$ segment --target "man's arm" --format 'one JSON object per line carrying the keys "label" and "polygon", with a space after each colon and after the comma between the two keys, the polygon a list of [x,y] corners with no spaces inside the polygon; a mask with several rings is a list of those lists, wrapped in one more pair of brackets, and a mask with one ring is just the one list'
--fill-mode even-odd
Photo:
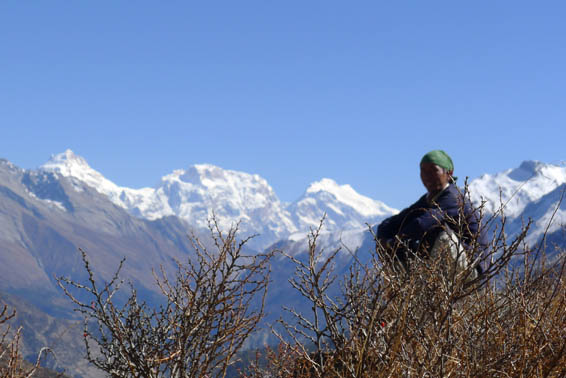
{"label": "man's arm", "polygon": [[378,225],[377,230],[377,236],[378,240],[385,241],[394,238],[399,228],[399,224],[400,216],[403,212],[392,216],[384,220]]}
{"label": "man's arm", "polygon": [[407,222],[418,212],[420,212],[419,208],[422,207],[423,199],[422,197],[421,199],[409,207],[403,210],[399,213],[386,219],[378,226],[377,231],[377,236],[379,240],[389,240],[395,238],[395,236],[399,234],[406,222]]}
{"label": "man's arm", "polygon": [[420,208],[415,210],[412,216],[408,217],[406,221],[398,232],[403,236],[410,239],[423,239],[426,234],[439,227],[448,219],[457,219],[459,208],[459,202],[457,197],[453,191],[447,191],[439,197],[434,205],[430,206],[424,201],[420,201]]}

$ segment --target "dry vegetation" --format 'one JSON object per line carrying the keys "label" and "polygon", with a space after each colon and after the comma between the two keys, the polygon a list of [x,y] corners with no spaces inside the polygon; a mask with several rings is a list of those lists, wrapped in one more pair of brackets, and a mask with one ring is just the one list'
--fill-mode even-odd
{"label": "dry vegetation", "polygon": [[[495,231],[487,253],[470,253],[486,268],[484,277],[474,278],[473,265],[461,270],[447,252],[436,258],[412,261],[409,272],[394,269],[391,251],[381,245],[377,239],[370,263],[354,263],[345,277],[337,277],[333,269],[338,250],[326,256],[317,246],[320,229],[312,231],[309,240],[308,260],[304,261],[288,256],[296,266],[295,276],[289,281],[313,306],[310,314],[298,313],[292,309],[286,309],[294,319],[293,323],[280,319],[280,344],[277,350],[267,350],[267,365],[258,363],[259,359],[244,372],[247,377],[566,377],[566,255],[563,250],[552,262],[546,260],[543,249],[528,249],[524,242],[530,225],[526,225],[521,233],[513,240],[507,240],[501,228]],[[339,280],[342,296],[328,294],[332,283]],[[472,250],[480,247],[473,242]],[[511,260],[516,268],[510,269]]]}
{"label": "dry vegetation", "polygon": [[[473,262],[463,269],[446,250],[434,259],[413,259],[408,271],[397,270],[391,258],[395,253],[375,239],[375,246],[367,262],[355,260],[344,277],[334,273],[338,249],[327,255],[317,245],[322,225],[310,234],[306,260],[287,255],[297,268],[289,283],[311,304],[311,313],[300,313],[291,308],[284,309],[294,321],[282,320],[272,330],[281,340],[277,348],[267,350],[239,373],[246,377],[566,377],[566,254],[563,250],[551,261],[547,260],[543,248],[529,249],[524,243],[529,224],[512,240],[505,239],[504,226],[494,231],[488,251],[480,254],[478,244],[473,240],[468,258]],[[84,252],[83,257],[89,282],[78,283],[66,278],[59,278],[60,286],[84,316],[84,339],[88,360],[109,377],[223,377],[238,358],[237,353],[263,317],[272,254],[246,255],[243,248],[249,239],[237,240],[237,226],[224,234],[213,220],[210,226],[214,243],[212,250],[193,237],[195,258],[179,264],[173,279],[162,271],[154,277],[167,303],[158,308],[151,308],[139,300],[134,287],[125,305],[117,305],[116,295],[122,284],[118,271],[111,281],[102,285],[97,282]],[[0,357],[5,361],[0,372],[2,377],[32,376],[36,367],[24,371],[18,351],[18,332],[12,341],[3,333]],[[485,274],[478,278],[473,271],[476,263],[483,263]],[[5,308],[0,314],[0,326],[12,316]],[[336,284],[341,294],[336,296]]]}
{"label": "dry vegetation", "polygon": [[37,378],[48,377],[62,377],[61,374],[50,372],[40,367],[40,363],[42,356],[49,352],[49,348],[43,348],[39,353],[37,359],[33,365],[22,358],[20,351],[21,327],[14,331],[16,332],[11,332],[11,326],[7,323],[17,315],[15,310],[9,310],[8,306],[3,305],[0,311],[0,378],[24,378],[33,377]]}
{"label": "dry vegetation", "polygon": [[[237,226],[223,234],[216,222],[212,221],[210,225],[214,247],[212,251],[207,248],[195,237],[191,238],[196,256],[184,263],[179,263],[176,275],[172,280],[162,271],[155,279],[166,301],[165,305],[154,309],[139,301],[133,287],[126,305],[116,305],[115,295],[120,287],[119,270],[110,282],[102,286],[98,285],[84,252],[83,258],[89,277],[87,284],[78,283],[66,278],[60,278],[59,284],[85,317],[84,336],[88,360],[110,377],[196,377],[225,376],[228,368],[235,360],[235,355],[263,317],[264,303],[269,277],[269,262],[271,254],[244,255],[243,247],[249,239],[236,240]],[[81,292],[91,298],[87,301],[81,301],[72,290]]]}

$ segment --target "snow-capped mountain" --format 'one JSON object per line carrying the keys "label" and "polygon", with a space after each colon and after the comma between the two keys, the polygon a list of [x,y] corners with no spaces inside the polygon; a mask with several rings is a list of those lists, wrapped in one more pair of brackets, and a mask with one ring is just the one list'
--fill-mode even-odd
{"label": "snow-capped mountain", "polygon": [[[212,165],[201,164],[192,166],[185,170],[177,170],[163,178],[155,191],[155,198],[161,203],[166,204],[166,210],[185,220],[190,224],[199,227],[206,227],[209,218],[214,212],[220,222],[221,227],[226,228],[239,221],[241,229],[246,234],[259,234],[256,241],[266,244],[285,237],[296,229],[283,205],[265,179],[257,175],[223,169]],[[153,212],[145,211],[140,214],[145,217],[156,218],[160,216],[162,211]]]}
{"label": "snow-capped mountain", "polygon": [[524,209],[520,217],[515,219],[510,228],[513,230],[519,230],[524,220],[532,219],[533,223],[530,232],[527,237],[527,243],[531,245],[539,241],[545,232],[549,235],[562,232],[566,226],[566,184],[562,184],[536,201],[529,203]]}
{"label": "snow-capped mountain", "polygon": [[[520,231],[523,225],[532,220],[531,228],[526,240],[528,244],[533,245],[538,242],[545,233],[549,234],[558,233],[566,224],[566,197],[564,191],[566,187],[566,167],[534,161],[525,161],[517,168],[508,170],[492,175],[486,174],[472,181],[469,186],[471,198],[477,205],[484,201],[487,212],[500,216],[499,210],[503,204],[503,213],[507,218],[506,233],[511,236]],[[556,238],[562,240],[565,238]]]}
{"label": "snow-capped mountain", "polygon": [[474,202],[479,204],[482,200],[486,201],[485,208],[491,213],[498,211],[503,203],[504,214],[509,218],[513,219],[519,217],[523,212],[528,204],[538,200],[566,182],[566,167],[559,166],[535,161],[525,161],[517,168],[508,170],[493,175],[485,174],[471,182],[469,186],[471,198]]}
{"label": "snow-capped mountain", "polygon": [[[328,178],[312,183],[298,200],[288,205],[281,203],[268,183],[259,176],[223,169],[210,165],[197,165],[168,174],[153,188],[132,189],[118,186],[90,167],[85,160],[69,150],[54,157],[39,170],[24,170],[0,158],[0,290],[17,295],[53,315],[65,313],[65,303],[53,277],[67,275],[83,280],[87,279],[77,247],[87,250],[91,262],[102,279],[110,279],[121,259],[127,257],[122,276],[133,282],[148,299],[156,298],[157,293],[152,277],[152,270],[160,266],[173,273],[176,268],[174,261],[182,261],[194,252],[186,234],[188,224],[201,228],[213,210],[225,224],[242,220],[241,235],[263,233],[262,237],[254,247],[259,248],[279,240],[275,247],[298,258],[308,249],[307,236],[308,229],[317,226],[324,212],[328,215],[317,245],[325,255],[341,248],[335,267],[337,274],[343,274],[352,261],[366,262],[375,243],[364,222],[374,224],[395,211],[382,203],[360,195],[347,185],[339,185]],[[506,231],[511,235],[530,217],[534,220],[527,241],[532,244],[538,243],[544,231],[548,228],[547,246],[558,245],[557,249],[547,248],[552,253],[566,246],[566,200],[566,167],[529,161],[518,168],[495,174],[484,175],[470,183],[470,192],[476,203],[484,199],[490,212],[496,210],[500,203],[500,192],[508,219]],[[274,261],[273,280],[266,303],[269,313],[279,316],[282,301],[301,306],[287,280],[296,268],[281,256]],[[200,233],[199,240],[206,240],[208,233]],[[36,340],[36,333],[26,337]]]}
{"label": "snow-capped mountain", "polygon": [[341,229],[355,229],[364,228],[366,223],[375,223],[379,220],[396,212],[396,210],[387,206],[383,203],[358,194],[350,185],[339,185],[331,179],[325,178],[311,184],[301,198],[290,205],[289,211],[293,216],[294,223],[298,225],[298,230],[307,230],[312,227],[317,227],[322,217],[326,213],[328,219],[325,224],[325,228],[330,230]]}
{"label": "snow-capped mountain", "polygon": [[245,234],[260,234],[249,244],[258,247],[264,247],[297,232],[305,234],[312,227],[318,225],[323,214],[327,214],[325,230],[332,231],[366,227],[365,223],[374,223],[397,211],[382,203],[356,193],[349,185],[340,185],[329,179],[323,179],[310,185],[303,196],[293,203],[286,205],[282,203],[266,180],[257,175],[229,170],[206,164],[193,165],[186,169],[175,170],[171,174],[164,176],[156,187],[137,189],[121,187],[108,180],[100,173],[90,167],[84,159],[69,150],[54,156],[40,169],[57,173],[72,179],[79,191],[81,182],[105,195],[114,203],[136,216],[152,220],[171,215],[175,215],[194,227],[205,228],[212,213],[216,214],[222,228],[226,228],[235,223],[240,221],[240,230]]}
{"label": "snow-capped mountain", "polygon": [[[64,152],[51,156],[47,163],[41,166],[39,170],[54,172],[71,179],[74,184],[77,191],[81,191],[81,184],[84,184],[95,189],[100,193],[105,195],[114,203],[119,206],[135,213],[149,213],[157,207],[162,207],[154,202],[154,189],[150,188],[134,189],[119,186],[107,179],[100,173],[90,167],[84,158],[75,154],[69,149]],[[173,215],[172,212],[165,212],[159,216],[152,218],[148,216],[147,219],[153,219],[168,215]]]}
{"label": "snow-capped mountain", "polygon": [[[212,165],[200,164],[177,170],[163,177],[155,187],[136,189],[118,186],[90,167],[83,158],[69,150],[54,156],[41,167],[42,171],[55,172],[70,179],[78,192],[85,184],[106,196],[115,204],[138,217],[153,220],[168,216],[176,216],[184,220],[192,227],[205,228],[212,213],[216,214],[222,228],[227,228],[240,221],[240,230],[244,235],[259,234],[250,245],[260,249],[281,239],[304,240],[308,231],[317,227],[323,215],[327,215],[324,227],[325,233],[349,230],[365,230],[366,223],[374,224],[397,212],[383,203],[361,195],[348,185],[339,185],[328,177],[312,183],[298,200],[288,205],[282,203],[266,180],[257,175],[224,169]],[[505,216],[509,219],[507,231],[511,234],[519,230],[522,220],[533,218],[535,223],[531,239],[542,233],[544,222],[549,220],[558,203],[559,187],[566,184],[566,167],[534,161],[525,161],[517,168],[494,174],[485,174],[471,181],[469,187],[472,200],[478,204],[484,201],[487,213],[496,213],[503,203]],[[554,219],[554,224],[562,224],[562,214],[560,208]]]}
{"label": "snow-capped mountain", "polygon": [[[504,203],[503,211],[507,219],[506,233],[510,236],[515,235],[530,218],[533,222],[526,240],[531,245],[537,243],[545,232],[553,236],[552,240],[564,243],[566,232],[566,167],[534,161],[525,161],[517,168],[494,174],[485,174],[469,183],[469,190],[472,201],[478,206],[484,201],[485,211],[490,215],[495,214],[494,225],[499,221],[499,210]],[[339,213],[333,203],[328,200],[329,193],[337,193],[335,183],[323,180],[323,182],[313,184],[302,199],[293,204],[296,210],[291,212],[298,215],[313,214],[309,219],[316,220],[316,212],[320,205],[316,203],[316,196],[322,196],[328,205],[327,214]],[[339,247],[351,252],[365,243],[369,245],[367,241],[370,236],[359,225],[356,230],[343,233],[321,233],[319,244],[328,252]],[[279,247],[294,255],[307,244],[307,235],[303,232],[291,235],[288,241]],[[371,198],[359,209],[370,208]],[[319,194],[316,189],[326,185],[326,190]],[[347,203],[347,200],[341,199],[339,203]]]}

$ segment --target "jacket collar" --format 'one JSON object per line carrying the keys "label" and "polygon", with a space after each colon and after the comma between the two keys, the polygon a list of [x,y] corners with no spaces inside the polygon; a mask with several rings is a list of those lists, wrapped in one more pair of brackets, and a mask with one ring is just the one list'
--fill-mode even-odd
{"label": "jacket collar", "polygon": [[451,184],[449,183],[447,183],[445,187],[437,193],[432,196],[431,198],[427,192],[426,196],[426,200],[431,204],[435,202],[439,196],[443,193],[449,188]]}

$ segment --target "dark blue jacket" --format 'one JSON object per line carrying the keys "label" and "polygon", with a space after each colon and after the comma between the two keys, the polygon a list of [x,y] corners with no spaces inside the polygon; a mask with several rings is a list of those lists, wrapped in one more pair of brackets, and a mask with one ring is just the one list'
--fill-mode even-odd
{"label": "dark blue jacket", "polygon": [[388,240],[398,236],[403,240],[422,242],[427,241],[430,247],[443,225],[449,226],[455,233],[461,237],[464,245],[468,246],[476,235],[483,250],[487,245],[486,234],[480,225],[478,214],[474,212],[469,199],[465,200],[462,191],[455,184],[451,184],[430,204],[425,193],[418,201],[398,214],[386,219],[378,226],[377,235],[380,240]]}

